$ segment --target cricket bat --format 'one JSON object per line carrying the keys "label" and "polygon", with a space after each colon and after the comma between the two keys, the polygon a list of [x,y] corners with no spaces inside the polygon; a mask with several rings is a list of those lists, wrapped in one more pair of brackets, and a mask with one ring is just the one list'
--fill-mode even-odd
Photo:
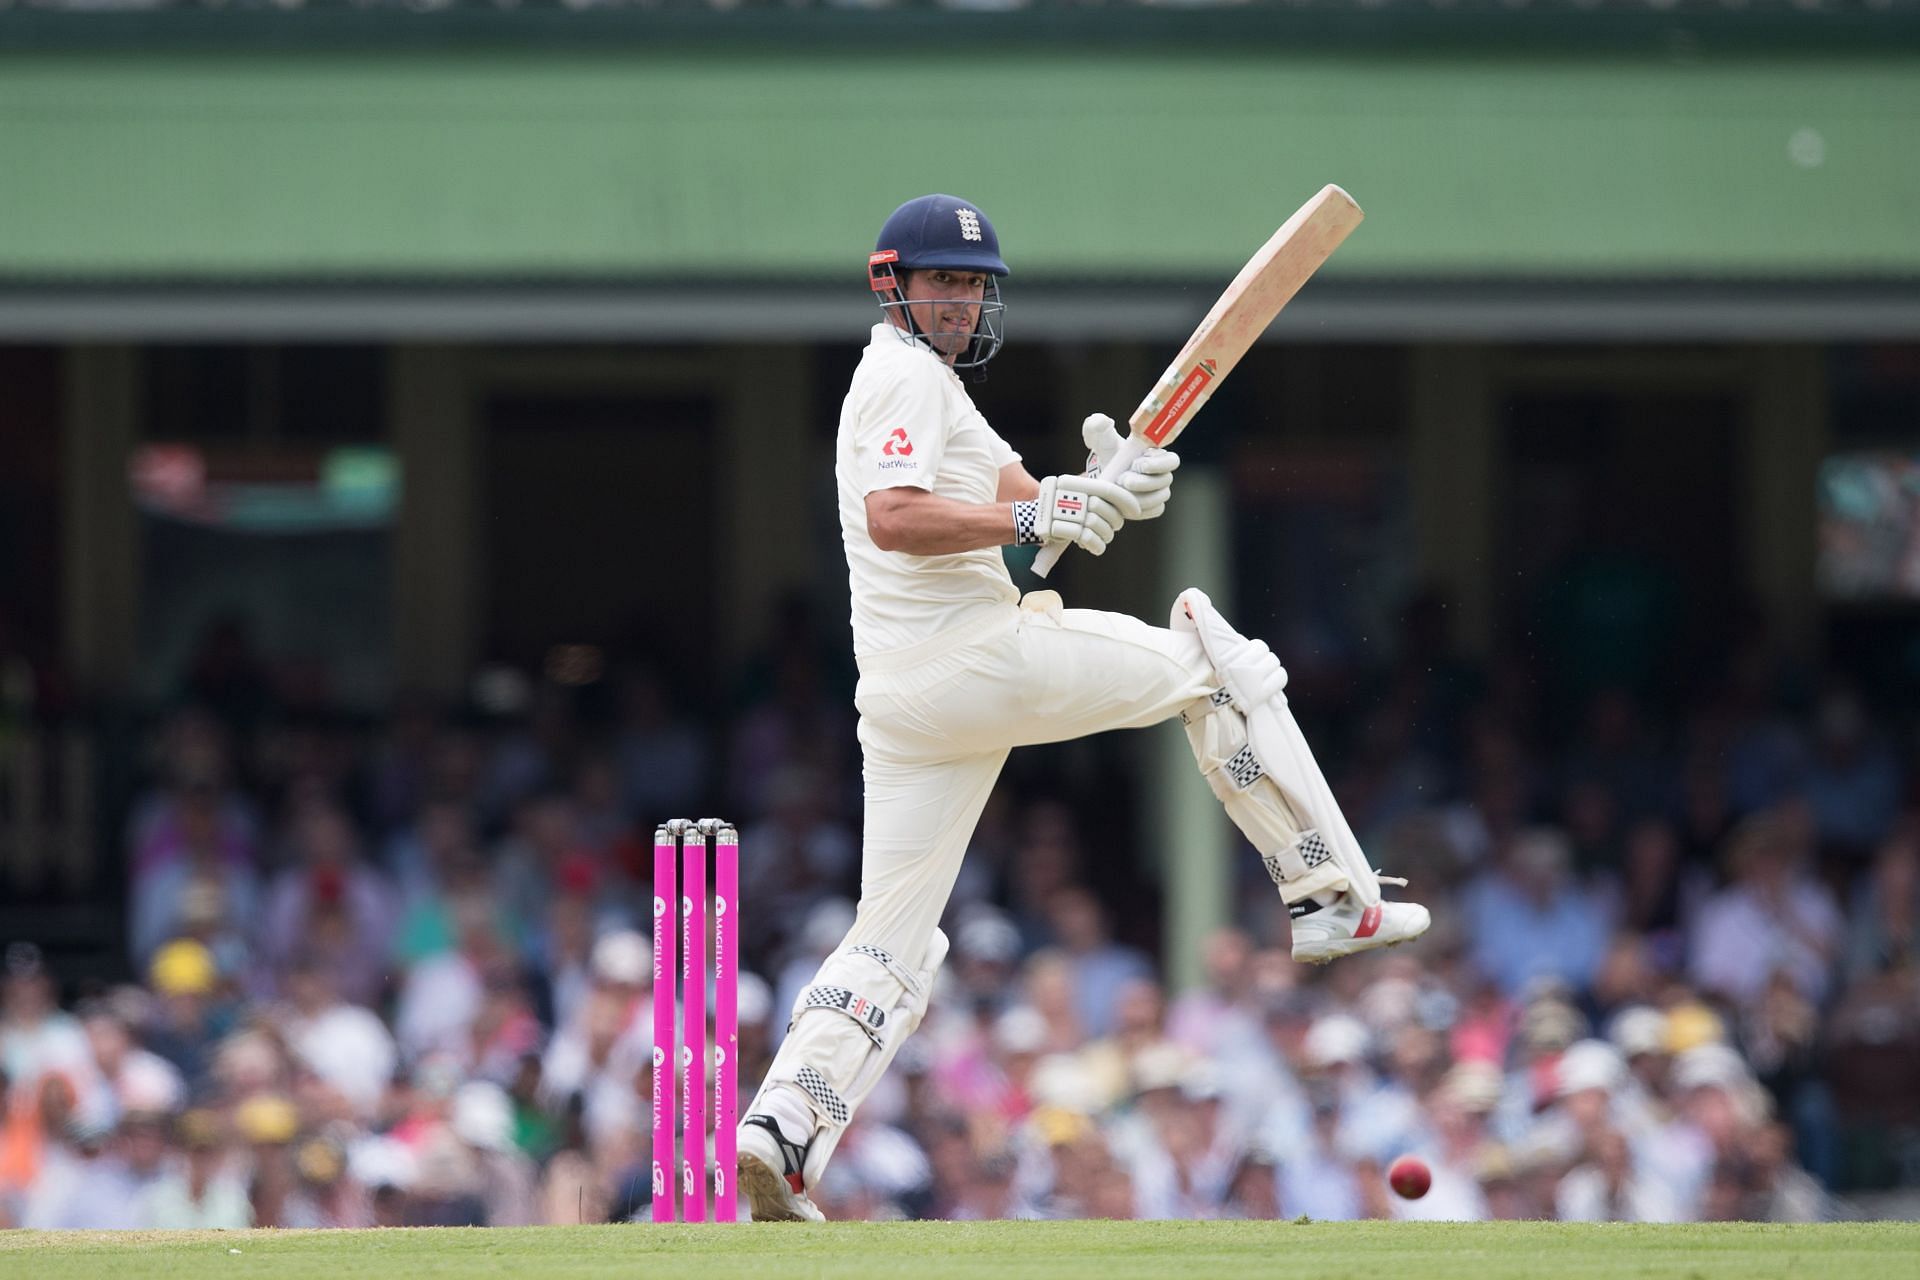
{"label": "cricket bat", "polygon": [[[1148,448],[1168,446],[1181,433],[1216,388],[1285,305],[1363,219],[1362,210],[1340,186],[1329,184],[1290,217],[1244,266],[1201,321],[1180,352],[1129,419],[1129,433],[1115,457],[1102,468],[1101,478],[1112,481]],[[1033,562],[1033,571],[1044,579],[1070,543],[1060,542],[1043,546]]]}

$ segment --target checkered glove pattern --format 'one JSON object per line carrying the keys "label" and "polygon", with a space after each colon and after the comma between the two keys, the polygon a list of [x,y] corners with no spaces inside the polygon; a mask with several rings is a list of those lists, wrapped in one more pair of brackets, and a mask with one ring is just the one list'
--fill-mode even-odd
{"label": "checkered glove pattern", "polygon": [[1012,503],[1015,528],[1015,545],[1039,545],[1043,540],[1039,534],[1039,504],[1037,500],[1023,500]]}

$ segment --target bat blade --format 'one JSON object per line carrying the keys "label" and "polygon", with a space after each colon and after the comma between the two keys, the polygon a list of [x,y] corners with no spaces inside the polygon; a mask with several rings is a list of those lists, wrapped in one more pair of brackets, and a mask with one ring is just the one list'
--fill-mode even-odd
{"label": "bat blade", "polygon": [[[1363,211],[1341,187],[1330,183],[1291,216],[1244,266],[1214,304],[1128,422],[1130,433],[1116,457],[1101,471],[1104,478],[1113,479],[1149,447],[1164,447],[1176,439],[1218,386],[1289,301],[1363,219]],[[1042,548],[1032,568],[1044,578],[1066,548],[1064,543]]]}

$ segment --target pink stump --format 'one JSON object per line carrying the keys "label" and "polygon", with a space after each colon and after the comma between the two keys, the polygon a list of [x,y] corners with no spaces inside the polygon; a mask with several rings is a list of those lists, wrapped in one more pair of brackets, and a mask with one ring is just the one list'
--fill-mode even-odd
{"label": "pink stump", "polygon": [[708,1059],[706,1029],[706,921],[707,901],[705,836],[691,825],[683,834],[681,867],[682,949],[681,977],[683,1008],[683,1041],[681,1050],[682,1150],[681,1190],[684,1221],[703,1222],[706,1218],[706,1093],[705,1070]]}
{"label": "pink stump", "polygon": [[653,877],[653,925],[652,1174],[652,1217],[655,1222],[676,1221],[673,1082],[675,1078],[675,1035],[674,926],[672,907],[678,897],[676,886],[676,849],[673,831],[666,827],[656,829]]}
{"label": "pink stump", "polygon": [[735,1222],[737,1209],[735,1188],[737,1099],[738,895],[738,836],[733,826],[719,824],[715,845],[715,889],[713,913],[715,958],[714,1064],[715,1068],[714,1167],[712,1180],[715,1222]]}

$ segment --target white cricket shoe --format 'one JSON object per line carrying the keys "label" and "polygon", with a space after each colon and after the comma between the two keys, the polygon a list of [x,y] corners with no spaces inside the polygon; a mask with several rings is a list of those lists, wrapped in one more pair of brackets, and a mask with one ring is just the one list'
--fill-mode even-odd
{"label": "white cricket shoe", "polygon": [[752,1221],[825,1221],[824,1215],[806,1195],[802,1175],[806,1148],[787,1140],[773,1117],[762,1112],[748,1115],[739,1126],[737,1140],[737,1188],[747,1196]]}
{"label": "white cricket shoe", "polygon": [[1370,949],[1394,946],[1425,934],[1431,924],[1430,912],[1418,903],[1384,901],[1373,907],[1363,907],[1353,893],[1345,893],[1333,903],[1292,919],[1292,957],[1296,962],[1320,964]]}

